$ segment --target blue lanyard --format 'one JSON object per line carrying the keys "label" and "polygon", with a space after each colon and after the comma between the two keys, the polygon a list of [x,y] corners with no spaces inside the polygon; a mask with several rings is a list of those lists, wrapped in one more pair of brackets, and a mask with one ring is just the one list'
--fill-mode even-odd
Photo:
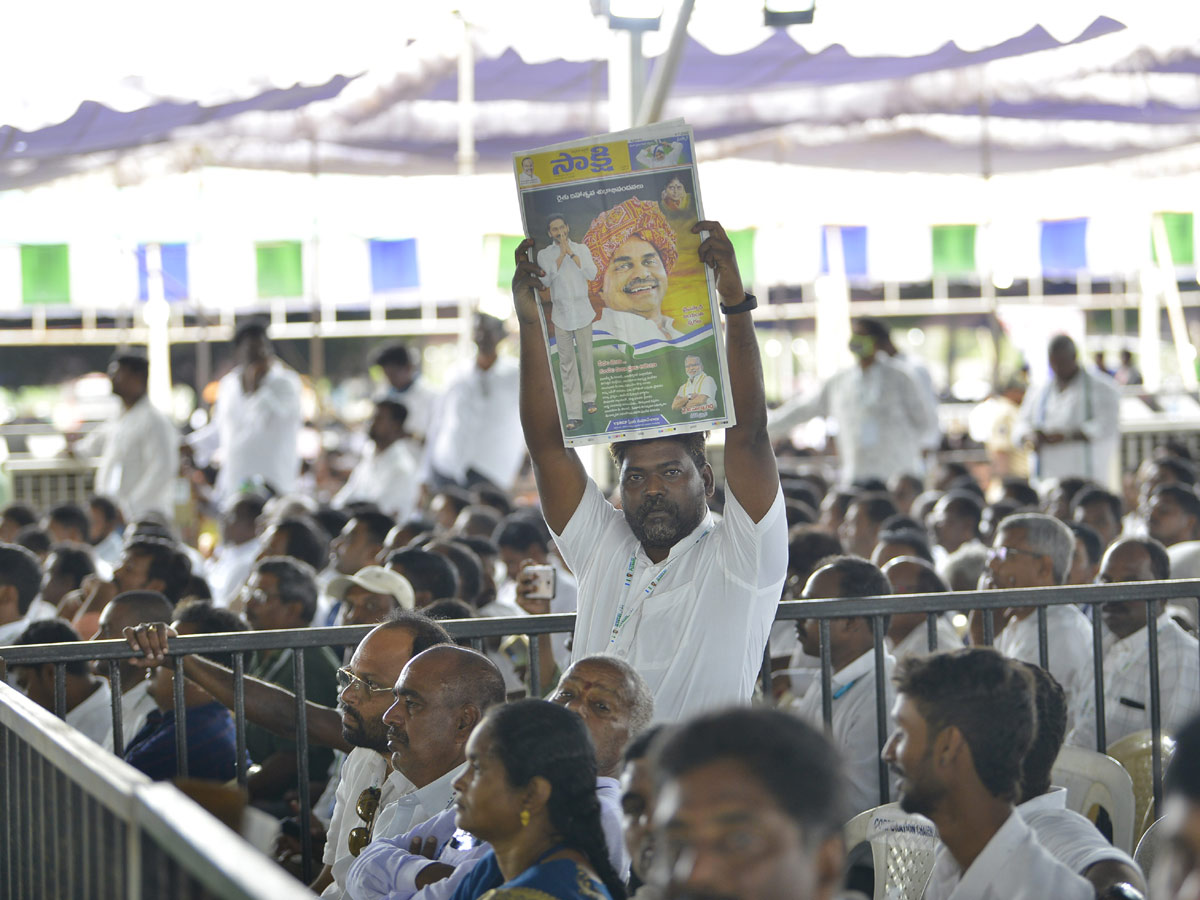
{"label": "blue lanyard", "polygon": [[832,698],[834,700],[838,699],[845,694],[859,682],[863,676],[861,675],[839,688],[833,693]]}
{"label": "blue lanyard", "polygon": [[[621,602],[616,614],[610,640],[610,646],[615,643],[621,631],[633,614],[632,609],[627,615],[625,611],[636,565],[636,549],[630,557],[623,585]],[[671,560],[659,572],[643,591],[643,600],[651,596],[675,560]],[[711,529],[706,529],[696,540],[692,546],[694,546],[708,534]],[[683,555],[682,552],[676,559]]]}

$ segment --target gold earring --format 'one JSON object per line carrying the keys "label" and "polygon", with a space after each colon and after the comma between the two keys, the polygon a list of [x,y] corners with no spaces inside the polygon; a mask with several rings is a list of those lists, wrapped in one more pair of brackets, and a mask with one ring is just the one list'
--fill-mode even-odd
{"label": "gold earring", "polygon": [[520,814],[520,821],[523,828],[529,824],[531,816],[529,810],[523,809]]}

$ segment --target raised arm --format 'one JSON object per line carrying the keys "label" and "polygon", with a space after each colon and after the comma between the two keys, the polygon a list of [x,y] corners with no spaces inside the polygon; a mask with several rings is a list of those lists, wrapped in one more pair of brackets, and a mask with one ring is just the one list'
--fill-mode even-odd
{"label": "raised arm", "polygon": [[[763,374],[751,313],[747,311],[727,315],[725,336],[733,406],[738,424],[725,432],[725,472],[727,486],[753,521],[758,522],[765,516],[776,498],[780,486],[775,457],[768,434]],[[699,246],[700,259],[714,271],[721,304],[734,307],[743,302],[746,296],[732,245],[720,223],[715,221],[702,221],[693,226],[693,232],[708,231],[710,235]]]}
{"label": "raised arm", "polygon": [[[296,738],[295,694],[277,685],[244,675],[243,680],[245,719],[282,737],[292,739]],[[231,710],[234,706],[234,675],[231,669],[198,656],[184,657],[185,677],[202,688]],[[342,736],[340,715],[336,710],[307,700],[306,708],[308,743],[348,752],[354,748]],[[169,636],[174,634],[163,622],[124,628],[124,636],[133,649],[142,651],[146,656],[133,661],[146,666],[172,665],[171,658],[165,655]]]}
{"label": "raised arm", "polygon": [[537,290],[545,271],[527,257],[533,245],[532,239],[525,239],[515,251],[516,270],[511,284],[520,333],[520,416],[525,439],[532,461],[543,513],[549,527],[557,534],[562,533],[582,498],[587,484],[587,476],[575,451],[564,446],[555,400],[555,389],[540,318]]}

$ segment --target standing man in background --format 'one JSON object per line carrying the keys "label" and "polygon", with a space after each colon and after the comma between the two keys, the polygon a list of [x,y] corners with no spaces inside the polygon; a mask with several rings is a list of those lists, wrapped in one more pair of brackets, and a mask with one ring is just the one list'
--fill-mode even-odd
{"label": "standing man in background", "polygon": [[299,376],[276,359],[264,324],[253,320],[238,327],[234,336],[235,367],[220,380],[211,423],[191,436],[189,441],[199,465],[206,465],[214,456],[221,464],[215,487],[216,498],[223,499],[237,492],[244,484],[259,478],[278,494],[290,492],[299,473],[300,462],[297,440],[303,421],[300,399],[301,387]]}
{"label": "standing man in background", "polygon": [[95,493],[120,498],[130,516],[135,519],[150,513],[162,514],[169,522],[174,520],[174,488],[179,469],[179,434],[169,418],[153,406],[147,394],[149,365],[146,356],[136,349],[118,350],[107,367],[113,393],[121,400],[122,408],[118,415],[74,444],[71,451],[74,455],[99,457],[95,481]]}

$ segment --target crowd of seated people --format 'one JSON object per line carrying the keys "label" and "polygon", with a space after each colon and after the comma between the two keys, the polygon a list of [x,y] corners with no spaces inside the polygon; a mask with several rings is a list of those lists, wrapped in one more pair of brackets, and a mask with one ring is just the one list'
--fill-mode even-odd
{"label": "crowd of seated people", "polygon": [[[725,434],[725,483],[718,486],[700,435],[614,444],[617,487],[607,496],[563,445],[553,410],[520,409],[539,502],[468,472],[457,484],[432,479],[381,506],[365,473],[334,504],[249,481],[233,494],[213,495],[216,536],[201,555],[160,512],[125,513],[119,495],[41,511],[14,504],[0,512],[0,646],[124,638],[137,653],[118,662],[121,697],[114,697],[106,665],[65,667],[66,722],[156,780],[176,777],[176,717],[185,716],[189,775],[227,783],[247,764],[249,802],[280,820],[274,861],[299,873],[297,828],[311,829],[321,864],[311,888],[326,897],[472,900],[494,890],[520,897],[848,897],[844,824],[889,799],[933,822],[940,843],[925,897],[1141,897],[1149,875],[1066,804],[1049,773],[1063,743],[1097,751],[1097,716],[1103,716],[1108,743],[1151,727],[1147,625],[1156,630],[1162,729],[1181,738],[1168,787],[1185,819],[1199,798],[1194,718],[1200,714],[1200,661],[1194,604],[1144,601],[1052,605],[1045,616],[1049,669],[1042,670],[1037,608],[974,609],[970,601],[931,618],[907,597],[1091,583],[1151,582],[1200,574],[1200,504],[1193,465],[1174,445],[1162,448],[1138,470],[1129,501],[1081,478],[984,483],[963,465],[942,463],[930,474],[843,483],[793,457],[779,465],[766,433],[760,369],[750,321],[731,312],[726,337],[738,424]],[[185,636],[346,626],[370,626],[361,640],[255,651],[244,660],[245,752],[241,761],[232,717],[236,675],[228,653],[169,657],[170,642]],[[438,620],[577,612],[575,634],[457,643]],[[521,333],[521,393],[537,396],[549,385],[548,361],[532,354],[535,263],[521,262],[514,284]],[[774,620],[778,601],[894,597],[891,615]],[[742,302],[733,254],[717,225],[699,249],[731,308]],[[12,665],[9,680],[45,709],[57,707],[53,665]],[[373,467],[405,433],[403,403],[392,398],[372,418]],[[307,772],[299,766],[293,657],[303,655]],[[1092,654],[1094,621],[1100,621],[1104,708],[1097,711]],[[294,820],[294,791],[302,778],[312,786],[313,822]],[[765,650],[775,675],[765,695],[757,677]],[[533,567],[550,567],[553,590],[546,595]],[[419,443],[401,468],[418,478]],[[122,735],[112,734],[112,703],[122,706]],[[832,671],[829,693],[822,687],[822,658]]]}

